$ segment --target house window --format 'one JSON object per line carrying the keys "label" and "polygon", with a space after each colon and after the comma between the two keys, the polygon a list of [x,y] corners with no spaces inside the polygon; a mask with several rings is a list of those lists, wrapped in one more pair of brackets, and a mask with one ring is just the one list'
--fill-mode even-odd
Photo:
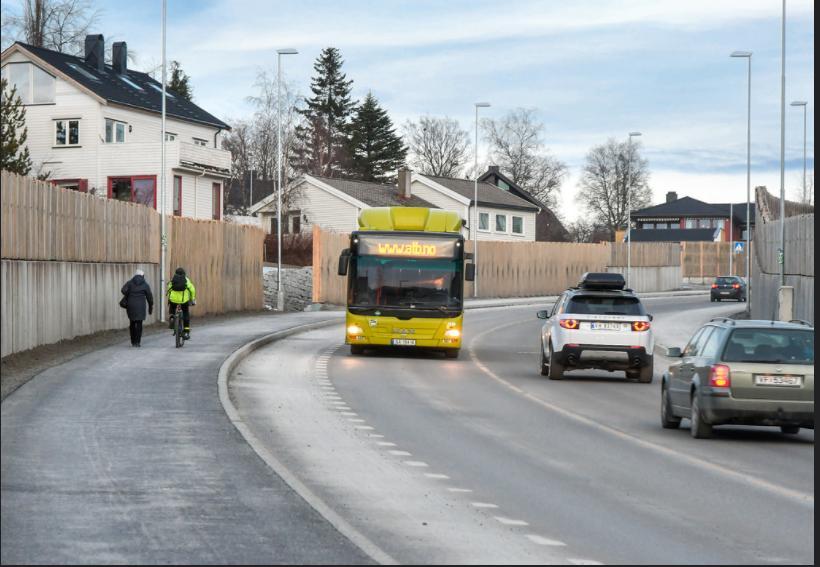
{"label": "house window", "polygon": [[699,219],[698,223],[698,227],[701,228],[712,228],[712,223],[711,219]]}
{"label": "house window", "polygon": [[125,143],[126,127],[126,123],[107,118],[105,121],[105,143]]}
{"label": "house window", "polygon": [[653,223],[645,223],[647,222],[643,223],[642,224],[641,228],[646,229],[653,229],[655,228],[655,224]]}
{"label": "house window", "polygon": [[221,204],[221,187],[220,183],[212,183],[212,192],[213,220],[220,220],[222,215]]}
{"label": "house window", "polygon": [[198,138],[193,138],[193,143],[196,145],[206,147],[208,146],[208,141],[204,139]]}
{"label": "house window", "polygon": [[182,216],[182,176],[174,176],[173,181],[173,216]]}
{"label": "house window", "polygon": [[495,219],[495,228],[496,232],[502,232],[507,233],[507,219],[506,215],[502,215],[496,214]]}
{"label": "house window", "polygon": [[2,68],[2,78],[7,80],[10,85],[16,87],[19,96],[24,105],[55,103],[56,78],[31,63],[10,63]]}
{"label": "house window", "polygon": [[62,147],[69,146],[79,146],[79,129],[80,119],[63,119],[63,120],[54,120],[55,128],[54,146]]}
{"label": "house window", "polygon": [[144,176],[108,177],[108,197],[117,200],[136,203],[151,207],[156,208],[156,176]]}
{"label": "house window", "polygon": [[483,213],[479,212],[479,225],[478,229],[481,231],[489,231],[489,213]]}
{"label": "house window", "polygon": [[497,182],[497,186],[501,189],[507,191],[509,190],[509,186],[507,183],[500,179],[498,179]]}
{"label": "house window", "polygon": [[668,223],[657,223],[656,226],[657,229],[667,229],[668,227]]}
{"label": "house window", "polygon": [[51,181],[51,184],[56,187],[63,189],[87,193],[88,189],[88,179],[56,179]]}
{"label": "house window", "polygon": [[697,219],[688,218],[686,219],[685,220],[685,228],[688,229],[693,229],[697,228]]}
{"label": "house window", "polygon": [[167,142],[176,140],[177,134],[168,132],[166,132],[165,135],[165,141]]}
{"label": "house window", "polygon": [[301,229],[301,213],[298,211],[290,216],[291,231],[294,235],[300,233]]}
{"label": "house window", "polygon": [[278,234],[278,229],[277,231],[278,224],[278,220],[276,216],[272,216],[270,220],[270,233],[273,234]]}
{"label": "house window", "polygon": [[523,217],[517,216],[512,216],[512,233],[515,234],[523,235],[524,231],[523,222]]}

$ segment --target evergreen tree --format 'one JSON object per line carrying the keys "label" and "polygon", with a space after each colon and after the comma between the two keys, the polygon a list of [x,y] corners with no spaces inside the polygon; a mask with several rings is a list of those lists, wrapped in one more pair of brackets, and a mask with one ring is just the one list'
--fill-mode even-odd
{"label": "evergreen tree", "polygon": [[15,86],[8,88],[8,82],[4,79],[0,79],[0,169],[10,171],[22,175],[28,175],[32,165],[28,148],[24,145],[27,138],[27,129],[25,125],[25,108]]}
{"label": "evergreen tree", "polygon": [[344,173],[347,161],[348,134],[349,124],[354,105],[350,97],[352,80],[348,80],[341,69],[344,62],[338,49],[329,46],[321,52],[314,65],[315,75],[311,82],[312,97],[306,101],[306,106],[299,111],[305,121],[295,129],[297,140],[295,154],[297,169],[306,173],[331,177],[340,177]]}
{"label": "evergreen tree", "polygon": [[395,129],[387,113],[378,103],[372,93],[368,93],[363,103],[357,108],[350,125],[350,136],[348,144],[349,167],[348,172],[353,178],[371,181],[388,181],[395,178],[397,169],[404,164],[407,152],[400,136],[396,134]]}
{"label": "evergreen tree", "polygon": [[192,101],[192,88],[189,83],[190,78],[181,68],[179,61],[171,61],[171,78],[167,88],[175,92],[175,94],[188,101]]}

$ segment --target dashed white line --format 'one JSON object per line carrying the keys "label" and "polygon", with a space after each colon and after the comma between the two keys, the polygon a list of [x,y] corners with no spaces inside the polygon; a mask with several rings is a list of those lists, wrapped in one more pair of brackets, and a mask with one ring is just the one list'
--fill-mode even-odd
{"label": "dashed white line", "polygon": [[355,429],[360,430],[372,430],[375,428],[374,427],[366,425],[357,425],[356,424]]}
{"label": "dashed white line", "polygon": [[348,418],[348,421],[354,423],[365,423],[365,420],[360,418]]}
{"label": "dashed white line", "polygon": [[513,519],[505,517],[497,516],[493,518],[504,525],[513,526],[529,526],[528,522],[521,520]]}
{"label": "dashed white line", "polygon": [[394,447],[397,445],[396,444],[391,442],[381,441],[382,442],[377,442],[377,445],[384,447]]}
{"label": "dashed white line", "polygon": [[547,546],[565,546],[566,544],[560,541],[547,538],[534,534],[525,535],[529,540],[538,545]]}
{"label": "dashed white line", "polygon": [[388,453],[395,456],[411,456],[413,455],[409,452],[401,450],[389,450]]}
{"label": "dashed white line", "polygon": [[348,417],[355,417],[359,415],[356,412],[346,411],[340,413],[342,414],[341,415]]}
{"label": "dashed white line", "polygon": [[471,505],[476,508],[487,509],[494,509],[499,507],[495,504],[483,502],[472,502]]}
{"label": "dashed white line", "polygon": [[382,434],[371,433],[367,435],[369,436],[367,437],[374,438],[384,438],[384,435]]}
{"label": "dashed white line", "polygon": [[449,480],[450,478],[448,475],[439,473],[425,473],[425,476],[432,479]]}
{"label": "dashed white line", "polygon": [[424,468],[429,466],[428,464],[422,461],[403,461],[403,464],[412,467]]}
{"label": "dashed white line", "polygon": [[472,489],[463,488],[455,487],[449,487],[446,489],[450,492],[457,493],[473,493]]}

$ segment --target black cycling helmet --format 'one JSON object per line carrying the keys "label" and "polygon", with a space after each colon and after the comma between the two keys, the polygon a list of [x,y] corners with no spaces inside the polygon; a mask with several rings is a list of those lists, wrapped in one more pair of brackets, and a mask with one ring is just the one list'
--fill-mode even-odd
{"label": "black cycling helmet", "polygon": [[181,275],[183,276],[187,275],[184,269],[185,268],[179,267],[175,270],[175,274]]}

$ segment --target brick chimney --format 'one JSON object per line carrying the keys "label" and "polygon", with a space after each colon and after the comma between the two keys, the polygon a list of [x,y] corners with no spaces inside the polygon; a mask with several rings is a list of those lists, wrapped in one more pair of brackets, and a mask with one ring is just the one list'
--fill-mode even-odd
{"label": "brick chimney", "polygon": [[674,201],[678,200],[678,196],[676,192],[672,191],[668,191],[666,195],[666,203],[670,203]]}
{"label": "brick chimney", "polygon": [[400,196],[405,199],[409,199],[411,196],[411,179],[412,171],[405,167],[401,167],[398,171],[398,188]]}
{"label": "brick chimney", "polygon": [[126,42],[114,42],[112,46],[112,66],[115,73],[122,75],[127,75],[127,46]]}
{"label": "brick chimney", "polygon": [[500,171],[500,169],[498,165],[490,165],[488,168],[488,173],[499,173]]}
{"label": "brick chimney", "polygon": [[105,67],[104,54],[104,36],[101,34],[93,34],[85,36],[85,62],[90,66],[99,72],[103,72]]}

